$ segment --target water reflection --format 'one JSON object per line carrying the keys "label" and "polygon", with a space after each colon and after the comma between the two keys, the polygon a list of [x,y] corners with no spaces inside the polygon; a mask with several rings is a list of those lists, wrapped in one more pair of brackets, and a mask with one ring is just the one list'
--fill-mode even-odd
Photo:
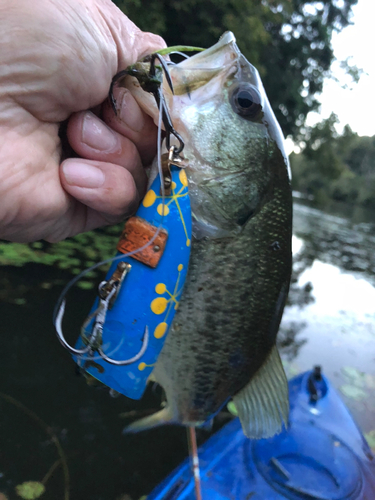
{"label": "water reflection", "polygon": [[307,342],[307,338],[296,338],[300,333],[308,324],[304,321],[299,322],[291,320],[288,324],[285,320],[280,329],[278,336],[277,344],[280,351],[282,353],[283,359],[289,362],[293,361],[298,355],[301,347]]}
{"label": "water reflection", "polygon": [[[359,424],[368,433],[375,427],[375,397],[373,383],[375,379],[375,275],[375,226],[371,223],[353,223],[348,219],[337,215],[327,214],[305,205],[295,203],[294,212],[294,234],[293,241],[294,263],[293,276],[288,304],[285,311],[280,332],[280,346],[290,375],[309,368],[314,364],[321,364],[325,372],[339,389]],[[347,375],[358,374],[354,378]]]}
{"label": "water reflection", "polygon": [[337,266],[352,273],[364,274],[365,279],[375,285],[375,225],[371,223],[353,223],[348,219],[324,213],[319,210],[300,204],[294,204],[294,232],[297,237],[303,240],[304,245],[300,251],[306,261],[317,260]]}

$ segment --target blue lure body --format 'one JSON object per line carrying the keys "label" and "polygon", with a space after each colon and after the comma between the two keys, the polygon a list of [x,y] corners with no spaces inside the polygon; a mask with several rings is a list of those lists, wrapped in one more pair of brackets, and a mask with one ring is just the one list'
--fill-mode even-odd
{"label": "blue lure body", "polygon": [[[130,219],[125,226],[122,238],[126,240],[129,224],[132,220],[137,222],[135,230],[140,242],[133,249],[129,247],[122,249],[124,257],[113,262],[106,277],[108,283],[121,262],[130,264],[131,268],[122,282],[112,307],[108,308],[102,327],[100,346],[105,355],[117,361],[126,360],[136,356],[142,349],[143,342],[148,344],[142,356],[129,364],[120,366],[109,363],[95,350],[83,355],[73,357],[83,370],[110,388],[130,398],[138,400],[142,397],[146,387],[148,378],[152,371],[171,325],[180,300],[188,268],[191,244],[191,212],[187,178],[184,171],[172,164],[170,168],[171,182],[170,194],[165,196],[163,205],[159,175],[154,180],[134,218]],[[128,251],[144,246],[147,241],[138,226],[139,221],[153,230],[156,237],[146,249],[146,253],[158,253],[160,258],[155,267],[136,259],[142,257],[142,251],[131,256],[125,256]],[[83,334],[76,343],[76,349],[82,349],[90,339],[96,319],[96,314],[100,301],[100,296],[95,302],[86,322]],[[165,246],[163,250],[157,239],[159,235],[164,236]],[[120,239],[118,248],[122,247]]]}

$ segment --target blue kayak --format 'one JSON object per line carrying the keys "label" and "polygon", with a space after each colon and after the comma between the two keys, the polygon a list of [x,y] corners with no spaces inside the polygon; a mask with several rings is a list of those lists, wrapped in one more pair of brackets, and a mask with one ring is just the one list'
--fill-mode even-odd
{"label": "blue kayak", "polygon": [[[327,379],[322,375],[319,366],[314,369],[294,378],[289,382],[290,400],[290,419],[288,429],[270,439],[250,440],[245,437],[238,419],[233,420],[210,438],[199,449],[199,457],[203,500],[375,500],[375,459],[367,443],[338,394]],[[148,496],[146,500],[195,500],[194,483],[188,458]]]}

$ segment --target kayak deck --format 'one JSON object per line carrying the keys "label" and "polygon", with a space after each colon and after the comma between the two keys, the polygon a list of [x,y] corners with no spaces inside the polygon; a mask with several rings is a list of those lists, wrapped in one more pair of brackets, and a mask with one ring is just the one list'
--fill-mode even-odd
{"label": "kayak deck", "polygon": [[[375,460],[365,440],[341,399],[326,378],[315,371],[309,371],[289,381],[290,413],[289,427],[270,439],[250,440],[245,437],[238,419],[232,420],[203,444],[199,449],[200,474],[203,500],[284,500],[371,500],[375,498]],[[146,500],[195,500],[194,482],[188,458],[148,496]]]}

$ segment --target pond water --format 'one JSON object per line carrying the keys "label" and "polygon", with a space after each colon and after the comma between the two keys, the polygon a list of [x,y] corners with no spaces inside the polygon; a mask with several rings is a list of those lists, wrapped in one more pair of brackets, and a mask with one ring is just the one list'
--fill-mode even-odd
{"label": "pond water", "polygon": [[[3,493],[11,500],[17,498],[14,487],[26,481],[44,481],[46,490],[42,498],[46,500],[135,500],[148,492],[188,454],[185,429],[174,427],[162,428],[137,435],[123,436],[120,432],[133,412],[141,413],[158,406],[159,394],[151,387],[142,401],[133,402],[122,397],[114,399],[108,395],[108,391],[88,386],[83,378],[76,375],[73,362],[57,341],[51,321],[53,308],[62,287],[80,269],[106,255],[103,249],[110,254],[116,243],[100,234],[95,239],[88,236],[54,247],[37,243],[31,250],[20,245],[10,248],[0,244],[0,328],[1,332],[0,371],[0,500]],[[294,207],[294,268],[292,285],[279,336],[280,349],[289,377],[318,364],[341,393],[371,445],[375,447],[375,226],[371,214],[352,210],[347,207],[334,206],[326,213],[299,202]],[[92,284],[98,281],[97,275],[85,281],[84,288],[76,288],[71,292],[66,322],[72,332],[71,342],[93,300]],[[224,412],[215,424],[214,429],[228,417]],[[209,432],[199,431],[200,442],[208,437]],[[59,261],[54,260],[54,252],[60,254]]]}
{"label": "pond water", "polygon": [[281,349],[289,376],[311,368],[313,364],[321,365],[325,374],[341,392],[342,396],[371,445],[375,446],[375,301],[375,224],[371,222],[371,214],[362,213],[359,220],[354,213],[350,219],[347,212],[337,205],[332,213],[328,214],[305,205],[294,203],[294,231],[293,240],[294,270],[288,306],[285,310],[279,335]]}

